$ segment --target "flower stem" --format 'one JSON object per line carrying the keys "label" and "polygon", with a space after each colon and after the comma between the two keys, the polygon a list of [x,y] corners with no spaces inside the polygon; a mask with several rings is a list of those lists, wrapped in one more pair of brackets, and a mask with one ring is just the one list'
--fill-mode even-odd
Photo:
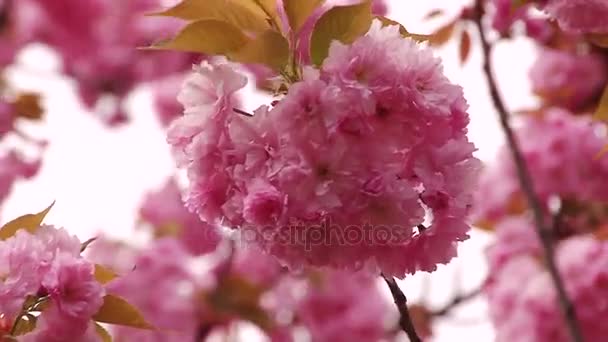
{"label": "flower stem", "polygon": [[410,341],[411,342],[422,342],[421,338],[418,336],[407,306],[407,299],[405,295],[401,290],[393,277],[387,277],[383,274],[382,276],[388,286],[400,314],[400,318],[399,323],[402,329],[407,335]]}
{"label": "flower stem", "polygon": [[498,113],[501,126],[506,138],[509,150],[515,163],[517,173],[522,190],[531,208],[534,219],[535,229],[543,247],[544,260],[557,293],[560,308],[564,317],[566,325],[573,342],[584,342],[576,316],[575,308],[568,297],[554,259],[554,250],[553,237],[551,231],[552,227],[547,225],[545,221],[544,211],[540,201],[535,192],[533,182],[512,128],[509,122],[509,115],[505,105],[498,91],[497,82],[492,71],[491,60],[492,45],[488,41],[482,22],[484,1],[476,0],[476,5],[474,17],[474,21],[479,34],[482,49],[483,69],[488,85],[492,101]]}

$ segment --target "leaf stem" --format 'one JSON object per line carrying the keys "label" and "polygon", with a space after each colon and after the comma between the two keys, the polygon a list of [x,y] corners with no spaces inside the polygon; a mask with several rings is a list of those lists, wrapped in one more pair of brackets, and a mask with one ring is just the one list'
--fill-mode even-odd
{"label": "leaf stem", "polygon": [[399,287],[396,281],[393,277],[386,277],[383,273],[382,276],[388,286],[391,293],[393,297],[395,303],[399,311],[400,315],[399,323],[402,329],[407,335],[410,341],[411,342],[423,342],[417,333],[411,317],[409,311],[407,304],[407,299],[405,295]]}
{"label": "leaf stem", "polygon": [[551,226],[546,225],[544,211],[542,205],[534,190],[534,185],[519,145],[509,121],[509,115],[505,105],[498,91],[498,86],[491,67],[491,58],[492,46],[489,42],[483,27],[482,20],[484,9],[482,0],[476,0],[473,20],[479,33],[483,60],[483,69],[488,85],[492,101],[498,113],[500,124],[505,135],[510,152],[514,161],[521,188],[531,208],[534,217],[535,229],[543,247],[544,260],[558,296],[560,308],[573,342],[584,342],[577,320],[575,309],[567,294],[554,259],[554,247]]}

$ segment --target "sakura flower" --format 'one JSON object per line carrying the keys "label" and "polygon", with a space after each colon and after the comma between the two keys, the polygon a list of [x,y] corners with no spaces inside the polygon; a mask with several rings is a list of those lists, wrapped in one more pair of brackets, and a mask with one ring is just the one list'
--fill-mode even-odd
{"label": "sakura flower", "polygon": [[[217,65],[203,64],[186,83],[179,97],[185,108],[185,115],[174,122],[168,133],[168,139],[180,166],[187,168],[190,183],[185,203],[205,221],[236,229],[256,245],[294,269],[312,265],[349,269],[367,268],[399,276],[419,270],[431,271],[454,256],[456,243],[467,238],[468,225],[466,219],[479,163],[472,155],[476,148],[466,139],[467,107],[460,88],[450,83],[443,75],[439,60],[410,40],[402,38],[396,26],[383,28],[379,22],[374,22],[369,32],[349,46],[334,42],[320,73],[307,73],[305,79],[292,85],[288,93],[274,108],[260,107],[251,118],[234,113],[234,92],[244,86],[245,79],[225,64]],[[432,216],[429,227],[424,226],[427,209]],[[343,241],[347,236],[355,241]]]}
{"label": "sakura flower", "polygon": [[[570,341],[559,307],[555,289],[547,271],[535,256],[515,255],[503,267],[492,269],[493,277],[486,289],[492,310],[491,315],[497,331],[497,341],[510,341],[515,339],[519,341]],[[607,331],[606,326],[597,321],[597,317],[604,317],[608,312],[608,306],[606,302],[608,274],[608,246],[606,242],[597,240],[589,236],[578,236],[566,240],[558,245],[556,253],[556,262],[567,292],[575,307],[577,318],[586,341],[604,341]],[[496,244],[502,244],[501,239]]]}
{"label": "sakura flower", "polygon": [[608,23],[605,19],[608,14],[608,1],[604,0],[547,0],[543,8],[549,15],[556,19],[561,28],[567,32],[576,33],[608,33]]}
{"label": "sakura flower", "polygon": [[[528,117],[517,133],[523,154],[534,183],[536,192],[546,207],[550,199],[556,197],[564,201],[574,201],[586,203],[603,202],[608,198],[608,191],[605,180],[608,173],[608,159],[595,157],[607,142],[605,136],[597,131],[598,125],[586,117],[575,117],[563,109],[550,109],[541,117]],[[476,220],[495,222],[506,215],[521,213],[527,208],[518,185],[515,169],[507,149],[500,151],[497,165],[485,175],[488,181],[482,181],[482,185],[477,195],[476,206],[474,215]]]}
{"label": "sakura flower", "polygon": [[20,179],[29,179],[35,176],[38,172],[41,166],[41,160],[29,161],[25,160],[22,156],[12,149],[11,151],[0,156],[0,203],[4,201],[9,195],[15,182]]}
{"label": "sakura flower", "polygon": [[549,49],[543,49],[530,70],[530,76],[533,91],[550,104],[576,109],[586,105],[600,94],[607,81],[607,62],[603,56],[595,54],[586,54],[582,55]]}
{"label": "sakura flower", "polygon": [[211,225],[201,221],[197,215],[190,212],[186,209],[181,197],[181,192],[175,180],[170,178],[162,188],[147,194],[143,203],[140,209],[140,217],[146,222],[153,226],[157,235],[161,236],[168,235],[173,235],[179,237],[192,253],[199,254],[203,254],[211,251],[215,249],[219,241],[220,237],[216,228]]}

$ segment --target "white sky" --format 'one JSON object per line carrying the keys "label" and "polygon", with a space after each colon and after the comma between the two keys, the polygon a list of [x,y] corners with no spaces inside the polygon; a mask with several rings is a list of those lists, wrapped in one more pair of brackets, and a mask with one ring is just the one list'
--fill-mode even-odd
{"label": "white sky", "polygon": [[[20,87],[39,90],[44,94],[48,111],[45,124],[27,128],[32,135],[48,138],[51,143],[46,153],[42,172],[35,180],[18,184],[2,209],[0,218],[4,221],[27,212],[34,212],[44,208],[53,200],[58,201],[46,221],[66,228],[83,238],[89,238],[101,229],[116,237],[131,238],[134,216],[144,192],[161,184],[174,170],[163,133],[153,112],[150,94],[140,90],[131,100],[133,123],[117,130],[108,130],[84,112],[73,93],[72,84],[55,74],[58,63],[54,56],[39,48],[33,48],[23,56],[19,66],[11,74]],[[474,38],[470,60],[463,66],[459,65],[456,38],[436,52],[443,57],[446,73],[452,81],[463,86],[471,108],[470,136],[480,150],[476,155],[485,161],[491,161],[496,149],[502,143],[502,135],[498,127],[495,112],[490,103],[481,70],[481,57]],[[432,302],[440,304],[451,297],[454,280],[454,270],[459,269],[464,289],[475,287],[484,278],[485,266],[481,249],[489,240],[483,233],[478,233],[463,245],[460,259],[430,276],[430,290],[422,291],[427,286],[420,275],[401,282],[413,302],[425,291]],[[533,45],[521,39],[498,46],[495,57],[502,92],[512,110],[524,108],[534,105],[534,98],[530,95],[527,70],[534,57]],[[390,0],[391,10],[390,17],[404,24],[411,32],[428,33],[447,18],[455,16],[464,1],[414,0]],[[486,315],[483,303],[474,303],[459,312],[462,319],[440,322],[434,341],[488,341],[493,338],[489,324],[472,324],[471,319],[483,320]],[[421,18],[433,8],[448,9],[446,18],[438,18],[431,22],[422,23]],[[256,96],[245,99],[249,107],[254,108]]]}

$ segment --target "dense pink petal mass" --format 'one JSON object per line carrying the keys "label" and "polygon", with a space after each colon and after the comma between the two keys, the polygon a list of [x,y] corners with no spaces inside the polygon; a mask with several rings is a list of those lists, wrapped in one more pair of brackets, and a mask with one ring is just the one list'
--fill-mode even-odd
{"label": "dense pink petal mass", "polygon": [[[289,92],[274,108],[260,107],[252,118],[236,114],[234,93],[245,85],[246,80],[227,65],[202,64],[186,82],[178,98],[185,107],[185,115],[176,120],[169,129],[168,140],[180,165],[187,168],[190,184],[186,204],[205,221],[238,229],[246,241],[257,245],[294,269],[310,265],[354,269],[368,268],[399,276],[419,270],[433,271],[439,263],[447,263],[455,254],[456,243],[467,238],[467,217],[479,163],[472,155],[475,148],[466,138],[468,120],[467,107],[461,88],[450,83],[442,72],[440,61],[413,41],[401,37],[396,26],[383,28],[376,21],[369,32],[349,46],[334,42],[320,73],[307,72],[304,80],[291,86]],[[433,220],[424,221],[428,213]]]}
{"label": "dense pink petal mass", "polygon": [[568,32],[575,33],[608,33],[608,22],[606,19],[608,16],[608,0],[548,0],[543,8],[549,15],[556,19],[561,28]]}
{"label": "dense pink petal mass", "polygon": [[588,104],[600,94],[606,84],[608,77],[607,59],[599,54],[579,54],[550,49],[542,49],[536,61],[531,67],[530,76],[533,91],[544,99],[547,103],[573,109],[577,109]]}
{"label": "dense pink petal mass", "polygon": [[[550,110],[541,117],[528,117],[517,133],[523,154],[535,185],[535,189],[545,206],[554,195],[563,200],[568,200],[586,203],[593,202],[602,202],[608,200],[608,184],[605,180],[608,175],[608,160],[605,156],[597,157],[598,152],[608,143],[607,137],[596,129],[600,126],[587,117],[575,117],[565,110],[556,108]],[[515,170],[507,150],[503,148],[499,155],[498,163],[482,176],[480,189],[476,196],[474,215],[476,220],[487,221],[496,221],[510,214],[512,208],[524,205],[516,203],[523,198],[520,191]]]}

